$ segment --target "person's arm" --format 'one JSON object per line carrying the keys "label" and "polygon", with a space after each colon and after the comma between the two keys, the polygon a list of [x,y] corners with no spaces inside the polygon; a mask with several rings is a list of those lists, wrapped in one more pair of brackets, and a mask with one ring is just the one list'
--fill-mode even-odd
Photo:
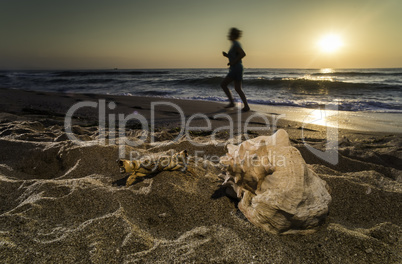
{"label": "person's arm", "polygon": [[233,62],[229,62],[228,65],[229,66],[237,64],[240,60],[246,56],[246,54],[243,49],[239,46],[236,50],[238,55],[237,56],[234,60]]}
{"label": "person's arm", "polygon": [[223,51],[222,53],[224,57],[228,57],[228,54],[227,53]]}

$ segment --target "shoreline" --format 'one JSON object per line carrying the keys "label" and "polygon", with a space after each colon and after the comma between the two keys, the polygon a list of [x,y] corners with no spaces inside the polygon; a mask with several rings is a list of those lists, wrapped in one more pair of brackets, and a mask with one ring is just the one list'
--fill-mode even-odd
{"label": "shoreline", "polygon": [[[44,111],[40,108],[52,108],[43,103],[48,100],[40,99],[43,95],[52,96],[53,99],[57,98],[56,103],[63,106],[58,109],[52,109],[57,111],[58,116],[66,113],[68,109],[66,106],[70,106],[79,101],[94,101],[102,99],[109,100],[108,102],[112,102],[117,101],[117,112],[123,113],[127,115],[135,111],[141,114],[147,119],[151,118],[149,106],[151,102],[171,102],[176,104],[184,110],[184,116],[190,116],[199,113],[205,114],[210,117],[217,114],[228,113],[232,115],[241,108],[241,104],[237,103],[238,107],[234,108],[229,111],[221,108],[227,104],[222,102],[209,101],[147,96],[123,95],[112,95],[79,93],[45,92],[33,90],[26,90],[7,88],[0,88],[0,93],[1,97],[0,101],[4,110],[7,103],[7,93],[14,91],[18,97],[28,96],[32,96],[39,100],[34,104],[21,100],[22,104],[38,108],[32,110]],[[252,112],[241,115],[246,119],[253,113],[260,113],[267,116],[277,116],[284,115],[280,119],[290,122],[295,122],[309,126],[324,126],[337,127],[342,130],[358,132],[377,133],[385,133],[402,134],[402,124],[400,120],[402,117],[402,113],[364,112],[366,111],[343,111],[339,110],[335,116],[327,120],[326,116],[331,117],[333,110],[325,110],[325,107],[317,108],[310,108],[285,106],[250,104]],[[162,114],[161,111],[155,111],[155,118],[157,122],[163,119],[172,120],[173,110],[170,114]],[[322,122],[315,121],[315,119],[323,119]],[[204,111],[196,111],[201,108]],[[130,106],[131,101],[135,103]]]}

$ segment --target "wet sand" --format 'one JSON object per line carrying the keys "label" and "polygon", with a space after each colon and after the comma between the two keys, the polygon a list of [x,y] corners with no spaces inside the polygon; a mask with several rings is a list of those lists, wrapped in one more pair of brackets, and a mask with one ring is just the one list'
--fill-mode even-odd
{"label": "wet sand", "polygon": [[[257,112],[242,113],[235,109],[224,109],[222,104],[202,101],[168,100],[181,108],[182,114],[170,105],[162,104],[152,110],[151,102],[163,102],[167,99],[144,97],[107,96],[87,94],[62,94],[0,89],[0,255],[6,263],[153,263],[157,262],[218,263],[402,263],[401,229],[402,219],[402,134],[339,129],[338,134],[338,163],[334,165],[315,156],[306,148],[306,144],[325,151],[327,130],[321,126],[279,119],[277,109],[270,114],[264,113],[266,119],[256,116],[249,120],[249,127],[244,128],[245,121]],[[277,128],[283,128],[289,133],[291,141],[312,169],[330,185],[332,199],[327,220],[315,233],[304,235],[273,235],[262,230],[250,223],[237,208],[236,201],[229,199],[221,187],[222,180],[218,176],[221,169],[214,157],[225,155],[225,145],[231,136],[225,129],[212,133],[214,129],[230,125],[229,116],[233,123],[236,140],[270,134]],[[122,154],[117,144],[110,140],[112,128],[118,129],[119,113],[134,118],[125,122],[124,134],[131,142],[142,142],[135,147],[127,147],[125,153],[151,154],[188,149],[191,158],[188,171],[165,171],[139,181],[129,187],[123,186],[128,175],[120,174],[115,160]],[[67,137],[65,129],[65,115],[73,105],[82,102],[97,103],[96,107],[83,107],[73,113],[71,127],[75,137],[88,144],[77,145]],[[190,132],[191,140],[198,142],[200,146],[194,146],[181,132],[182,119],[193,127],[204,127]],[[104,101],[105,105],[105,131],[99,129],[99,107]],[[152,134],[142,139],[144,128],[135,116],[143,116]],[[204,114],[189,120],[196,113]],[[152,115],[156,126],[151,126]],[[210,139],[215,135],[215,145]],[[266,128],[257,130],[252,127]]]}

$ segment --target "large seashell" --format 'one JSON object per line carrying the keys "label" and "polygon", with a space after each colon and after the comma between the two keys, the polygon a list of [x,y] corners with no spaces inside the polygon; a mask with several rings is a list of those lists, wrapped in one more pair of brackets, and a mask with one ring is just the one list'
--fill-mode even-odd
{"label": "large seashell", "polygon": [[271,136],[262,136],[242,142],[239,146],[231,145],[227,146],[228,153],[219,160],[227,171],[223,176],[226,185],[232,188],[236,195],[240,199],[239,208],[250,222],[270,232],[277,233],[295,233],[304,232],[315,228],[326,218],[331,197],[328,191],[326,182],[317,176],[307,165],[298,150],[290,144],[288,135],[285,130],[281,129]]}

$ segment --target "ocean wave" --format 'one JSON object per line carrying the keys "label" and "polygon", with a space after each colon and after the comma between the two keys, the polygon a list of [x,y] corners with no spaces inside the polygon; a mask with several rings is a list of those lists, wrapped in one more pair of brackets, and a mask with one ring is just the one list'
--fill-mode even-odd
{"label": "ocean wave", "polygon": [[[246,75],[264,75],[268,74],[272,75],[277,74],[282,74],[276,70],[265,70],[267,71],[259,70],[255,70],[246,69],[244,73]],[[287,70],[286,75],[290,75],[292,76],[296,75],[300,75],[303,73],[301,72],[293,71],[288,71]],[[304,70],[303,72],[304,73]]]}
{"label": "ocean wave", "polygon": [[[207,77],[203,78],[191,78],[187,79],[175,80],[169,81],[173,84],[178,85],[189,85],[206,86],[210,86],[219,87],[221,82],[223,81],[223,77]],[[293,83],[299,80],[295,79],[285,78],[262,78],[258,77],[260,78],[244,79],[243,81],[243,85],[260,86],[275,85],[289,83]],[[306,82],[310,82],[312,83],[316,81],[311,80],[300,80],[299,81]]]}
{"label": "ocean wave", "polygon": [[400,72],[384,72],[386,71],[378,72],[373,72],[367,71],[369,72],[359,71],[349,71],[345,72],[339,71],[341,72],[336,72],[320,73],[322,72],[316,73],[312,73],[309,75],[316,76],[338,76],[340,77],[345,76],[347,77],[362,76],[402,76],[402,71]]}
{"label": "ocean wave", "polygon": [[[309,90],[326,88],[327,89],[354,89],[357,91],[364,88],[367,89],[382,89],[401,90],[400,86],[381,84],[360,83],[346,82],[330,80],[320,80],[304,78],[284,78],[280,77],[264,78],[258,77],[260,78],[248,78],[243,80],[243,86],[245,87],[250,86],[260,88],[268,88],[272,89],[279,88],[298,89]],[[219,87],[223,79],[222,77],[208,77],[204,78],[193,78],[167,81],[174,85],[184,86],[184,85],[208,87],[214,88]],[[161,84],[167,82],[161,80]]]}
{"label": "ocean wave", "polygon": [[111,78],[100,78],[80,79],[65,79],[57,78],[55,79],[43,80],[43,81],[54,84],[98,84],[117,83],[123,83],[127,81],[122,80],[118,80]]}
{"label": "ocean wave", "polygon": [[144,70],[126,71],[122,71],[116,70],[114,71],[68,71],[56,72],[52,73],[56,76],[63,77],[73,77],[88,76],[92,76],[97,75],[95,76],[104,75],[141,75],[162,74],[167,74],[170,72],[168,71],[162,71]]}
{"label": "ocean wave", "polygon": [[206,77],[204,78],[189,78],[185,79],[173,80],[169,81],[173,84],[180,85],[208,85],[219,86],[223,79],[222,77]]}
{"label": "ocean wave", "polygon": [[[364,100],[360,101],[354,100],[332,102],[334,101],[322,101],[318,102],[305,100],[282,100],[270,99],[266,100],[260,99],[250,99],[247,101],[251,104],[265,105],[280,106],[299,107],[308,108],[317,108],[323,106],[337,107],[341,111],[358,111],[377,112],[398,113],[402,113],[402,104],[393,103],[386,103],[375,101]],[[191,100],[200,100],[220,102],[225,102],[228,100],[224,97],[212,96],[193,96],[195,97],[184,98]]]}
{"label": "ocean wave", "polygon": [[141,91],[133,93],[133,95],[154,96],[162,97],[166,96],[168,97],[173,94],[175,94],[175,92],[173,91],[163,91],[159,90],[157,91],[153,90],[150,90],[146,91]]}
{"label": "ocean wave", "polygon": [[296,78],[277,78],[273,77],[268,79],[263,78],[255,79],[247,79],[243,81],[244,85],[247,85],[259,87],[297,88],[299,88],[306,90],[311,89],[320,89],[324,88],[331,89],[347,90],[354,89],[357,91],[364,88],[367,89],[399,89],[402,87],[383,84],[378,84],[358,82],[345,82],[336,80],[320,79]]}
{"label": "ocean wave", "polygon": [[325,106],[336,107],[342,111],[358,111],[377,112],[402,113],[402,109],[402,105],[384,103],[376,101],[353,101],[331,102],[323,102],[301,101],[282,101],[276,102],[272,100],[268,100],[268,102],[264,102],[263,100],[255,100],[257,101],[250,100],[250,103],[260,104],[264,104],[282,106],[288,106],[310,108],[316,108],[324,105]]}

